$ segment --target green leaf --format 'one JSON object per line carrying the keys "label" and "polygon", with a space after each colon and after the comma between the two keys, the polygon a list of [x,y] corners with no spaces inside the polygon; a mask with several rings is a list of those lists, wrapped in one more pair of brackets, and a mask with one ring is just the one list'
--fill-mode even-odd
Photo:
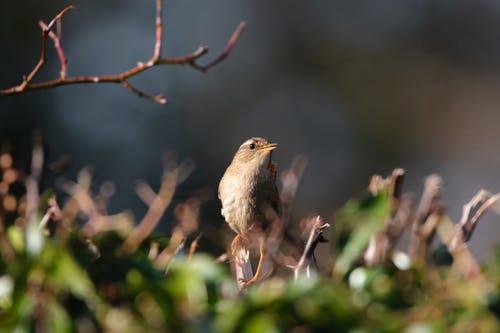
{"label": "green leaf", "polygon": [[86,272],[78,264],[68,252],[50,243],[48,243],[43,252],[41,260],[47,268],[47,278],[49,279],[49,283],[56,288],[64,290],[85,301],[90,308],[95,312],[102,310],[101,306],[103,305],[95,290],[93,285]]}
{"label": "green leaf", "polygon": [[58,303],[54,300],[49,302],[46,306],[47,332],[62,333],[71,332],[72,326],[72,322],[65,309]]}
{"label": "green leaf", "polygon": [[25,247],[25,242],[23,234],[21,228],[15,225],[11,225],[7,230],[7,235],[8,239],[14,248],[17,252],[23,252]]}
{"label": "green leaf", "polygon": [[373,235],[384,227],[384,221],[389,217],[390,211],[390,198],[385,192],[371,198],[371,200],[362,202],[360,201],[349,202],[341,213],[342,219],[339,223],[346,223],[353,228],[351,231],[346,243],[336,261],[334,268],[334,273],[344,276],[350,270],[355,262],[366,248],[372,235]]}
{"label": "green leaf", "polygon": [[270,333],[279,332],[272,317],[266,314],[262,313],[254,316],[250,318],[244,328],[243,332],[248,333]]}

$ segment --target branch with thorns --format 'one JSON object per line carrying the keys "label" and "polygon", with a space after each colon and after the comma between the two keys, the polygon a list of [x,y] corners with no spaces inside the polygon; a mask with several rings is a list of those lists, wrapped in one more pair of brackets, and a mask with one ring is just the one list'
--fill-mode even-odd
{"label": "branch with thorns", "polygon": [[[67,68],[68,60],[62,47],[61,34],[53,31],[54,26],[60,22],[64,15],[76,8],[71,5],[66,7],[61,11],[47,24],[41,20],[38,22],[41,29],[41,48],[39,60],[29,74],[24,76],[21,83],[6,89],[0,90],[0,96],[7,96],[20,94],[28,91],[48,89],[66,85],[83,84],[112,83],[120,84],[124,88],[138,96],[146,98],[158,103],[163,104],[167,103],[167,99],[161,94],[152,95],[137,88],[130,83],[129,79],[151,68],[162,65],[187,65],[201,72],[206,72],[227,58],[238,41],[241,34],[245,27],[246,23],[242,21],[235,29],[225,47],[214,59],[206,64],[197,63],[199,59],[208,53],[209,49],[205,46],[200,47],[192,53],[184,56],[162,57],[162,41],[163,35],[162,6],[162,0],[156,0],[156,16],[155,43],[152,57],[145,62],[138,62],[136,66],[116,74],[109,75],[73,76],[67,76]],[[47,59],[46,51],[47,38],[51,39],[57,52],[60,64],[60,73],[59,78],[41,82],[32,82],[43,67]]]}

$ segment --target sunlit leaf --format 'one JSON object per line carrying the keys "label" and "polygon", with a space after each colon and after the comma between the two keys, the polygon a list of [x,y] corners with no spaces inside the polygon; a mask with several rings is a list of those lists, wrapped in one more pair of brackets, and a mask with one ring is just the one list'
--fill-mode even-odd
{"label": "sunlit leaf", "polygon": [[341,214],[341,220],[337,223],[346,223],[352,227],[346,243],[336,261],[334,269],[335,273],[343,276],[351,269],[353,264],[360,256],[367,246],[372,235],[381,229],[390,212],[390,201],[387,193],[382,193],[374,197],[368,199],[368,202],[363,202],[357,201],[348,203]]}
{"label": "sunlit leaf", "polygon": [[72,322],[66,311],[57,301],[52,301],[45,305],[46,312],[47,318],[46,316],[47,329],[49,332],[56,333],[61,333],[70,332],[72,327]]}
{"label": "sunlit leaf", "polygon": [[21,228],[15,225],[11,225],[7,230],[7,235],[10,242],[14,248],[17,252],[21,252],[24,251],[25,246],[25,242],[23,234]]}

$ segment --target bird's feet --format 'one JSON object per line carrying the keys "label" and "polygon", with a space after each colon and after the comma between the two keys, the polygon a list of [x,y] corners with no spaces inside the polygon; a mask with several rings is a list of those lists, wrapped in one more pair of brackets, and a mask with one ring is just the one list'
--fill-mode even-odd
{"label": "bird's feet", "polygon": [[234,258],[237,254],[242,244],[241,244],[243,240],[241,236],[242,235],[237,234],[233,239],[233,240],[231,244],[231,256]]}
{"label": "bird's feet", "polygon": [[248,288],[249,286],[254,285],[257,281],[258,279],[255,275],[254,277],[248,280],[244,279],[238,279],[238,283],[240,284],[242,289],[244,288]]}

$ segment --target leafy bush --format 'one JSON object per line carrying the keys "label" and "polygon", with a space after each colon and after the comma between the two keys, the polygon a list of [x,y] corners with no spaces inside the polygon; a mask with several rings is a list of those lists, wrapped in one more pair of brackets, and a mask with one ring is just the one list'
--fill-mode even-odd
{"label": "leafy bush", "polygon": [[[391,257],[376,264],[368,264],[362,257],[373,236],[387,228],[386,221],[395,215],[393,196],[385,185],[348,202],[333,221],[334,231],[330,238],[330,252],[335,263],[328,271],[300,274],[296,280],[290,272],[283,272],[243,291],[239,291],[228,265],[207,254],[194,253],[195,246],[183,251],[184,237],[195,229],[186,225],[189,213],[196,209],[196,200],[185,203],[192,210],[176,209],[180,222],[167,242],[147,234],[145,238],[137,235],[138,226],[134,228],[127,214],[106,215],[100,205],[101,198],[90,195],[90,176],[83,172],[77,183],[70,185],[70,195],[60,210],[49,192],[37,198],[32,175],[23,177],[21,172],[4,165],[4,185],[6,172],[15,171],[16,175],[3,189],[2,228],[0,234],[0,332],[145,332],[409,332],[498,332],[500,309],[500,251],[484,266],[484,270],[470,274],[456,263],[463,257],[441,245],[434,251],[434,261],[411,265],[408,254],[391,249]],[[167,206],[171,175],[181,175],[180,168],[171,166],[165,177],[159,195],[154,199]],[[28,189],[17,191],[15,186],[25,183]],[[134,239],[141,239],[130,246],[130,236],[135,233]],[[29,207],[39,207],[30,215]]]}

